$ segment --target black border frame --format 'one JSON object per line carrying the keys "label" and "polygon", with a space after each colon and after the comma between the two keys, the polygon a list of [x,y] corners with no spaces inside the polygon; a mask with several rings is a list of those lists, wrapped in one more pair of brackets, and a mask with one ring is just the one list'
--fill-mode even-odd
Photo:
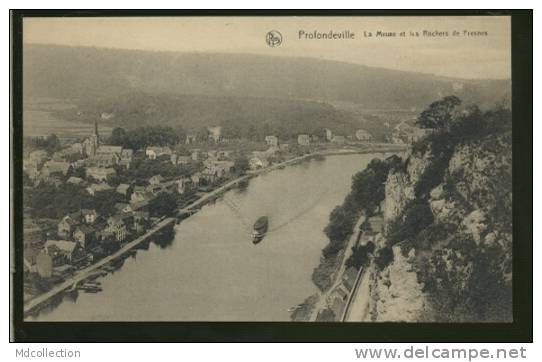
{"label": "black border frame", "polygon": [[10,267],[13,294],[10,301],[12,314],[11,337],[16,342],[533,342],[533,264],[532,245],[533,241],[532,152],[532,69],[533,25],[532,10],[61,10],[54,10],[12,10],[10,16],[11,33],[10,44],[10,84],[12,140],[10,190],[13,194],[10,210],[12,223],[10,232],[15,254],[15,266],[22,265],[22,99],[22,21],[24,17],[59,17],[198,16],[493,16],[498,15],[511,16],[512,32],[512,84],[513,146],[513,319],[513,323],[415,323],[352,323],[290,322],[24,322],[23,317],[23,268]]}

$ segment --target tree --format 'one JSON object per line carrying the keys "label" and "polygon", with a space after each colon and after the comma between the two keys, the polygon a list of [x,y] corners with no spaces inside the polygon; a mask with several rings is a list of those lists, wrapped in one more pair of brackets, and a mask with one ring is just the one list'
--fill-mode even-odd
{"label": "tree", "polygon": [[46,149],[49,153],[53,153],[61,148],[60,140],[56,134],[50,134],[46,139]]}
{"label": "tree", "polygon": [[175,198],[170,194],[165,193],[161,193],[154,198],[149,204],[149,210],[152,216],[158,217],[160,216],[169,215],[173,214],[177,207],[177,202]]}
{"label": "tree", "polygon": [[234,169],[239,172],[244,172],[250,168],[249,163],[249,161],[247,157],[243,155],[235,159],[234,164]]}
{"label": "tree", "polygon": [[196,139],[200,142],[207,142],[209,138],[209,132],[207,128],[208,127],[200,127],[196,133]]}
{"label": "tree", "polygon": [[455,96],[448,96],[430,104],[430,106],[421,113],[416,122],[421,128],[428,129],[447,129],[451,126],[453,118],[453,112],[457,106],[461,104],[461,100]]}
{"label": "tree", "polygon": [[121,146],[125,146],[126,145],[127,137],[127,133],[125,129],[118,127],[117,127],[112,130],[110,140],[109,138],[109,143],[113,145]]}
{"label": "tree", "polygon": [[186,139],[186,134],[187,136],[185,129],[181,126],[179,125],[174,128],[175,134],[177,136],[178,142],[184,142]]}

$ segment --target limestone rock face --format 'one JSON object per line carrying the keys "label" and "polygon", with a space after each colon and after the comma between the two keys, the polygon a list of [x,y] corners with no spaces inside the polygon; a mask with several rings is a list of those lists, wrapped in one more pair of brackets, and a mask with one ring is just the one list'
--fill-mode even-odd
{"label": "limestone rock face", "polygon": [[379,274],[375,289],[375,301],[374,310],[375,321],[384,322],[416,322],[426,318],[426,297],[422,290],[424,285],[417,281],[416,273],[411,261],[415,256],[415,252],[412,248],[406,258],[402,253],[400,247],[393,247],[394,261]]}
{"label": "limestone rock face", "polygon": [[385,196],[383,209],[385,222],[388,223],[401,214],[407,203],[415,198],[415,185],[419,180],[424,171],[431,162],[432,157],[429,151],[421,155],[410,153],[406,156],[407,162],[406,171],[392,171],[388,176],[385,187]]}
{"label": "limestone rock face", "polygon": [[484,214],[481,210],[477,209],[472,212],[466,216],[461,225],[465,228],[466,233],[470,234],[473,238],[476,243],[479,244],[481,239],[481,235],[487,228],[486,222],[486,218]]}
{"label": "limestone rock face", "polygon": [[511,202],[512,198],[511,177],[511,170],[512,158],[511,145],[505,136],[481,141],[476,143],[459,146],[450,160],[447,172],[454,183],[458,193],[476,209],[480,209],[486,213],[491,212],[502,202]]}
{"label": "limestone rock face", "polygon": [[[406,168],[390,171],[385,186],[385,197],[382,208],[386,224],[385,231],[393,221],[400,221],[406,206],[411,200],[422,203],[426,202],[434,218],[423,231],[427,234],[414,234],[403,240],[394,240],[393,252],[394,260],[381,271],[375,272],[372,289],[371,319],[375,321],[431,321],[435,314],[433,300],[424,290],[423,280],[430,280],[429,288],[445,290],[449,286],[440,278],[427,278],[442,273],[453,278],[458,293],[473,287],[468,283],[477,264],[477,255],[491,255],[495,270],[509,284],[512,279],[512,212],[512,155],[510,133],[504,133],[456,144],[441,177],[428,195],[416,195],[417,187],[422,178],[428,166],[441,166],[433,158],[429,151],[423,154],[407,154]],[[406,257],[401,251],[399,245],[410,250]],[[468,242],[473,243],[471,249],[460,246]],[[500,318],[506,321],[509,316],[496,314]],[[379,248],[386,244],[386,240],[380,241]]]}
{"label": "limestone rock face", "polygon": [[388,176],[385,187],[385,194],[384,207],[383,209],[385,222],[388,223],[400,215],[403,209],[409,201],[415,198],[414,188],[411,184],[408,175],[403,172],[399,171],[394,173],[390,173]]}

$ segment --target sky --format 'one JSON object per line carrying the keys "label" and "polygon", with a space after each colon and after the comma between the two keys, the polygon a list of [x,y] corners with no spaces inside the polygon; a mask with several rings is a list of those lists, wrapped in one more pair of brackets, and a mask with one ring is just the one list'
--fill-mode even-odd
{"label": "sky", "polygon": [[[319,17],[289,17],[156,17],[60,18],[25,18],[23,24],[23,40],[25,44],[35,43],[163,51],[227,53],[249,53],[276,56],[311,57],[392,69],[428,73],[444,76],[471,79],[509,79],[511,75],[511,29],[509,17]],[[307,34],[317,32],[322,33],[347,31],[354,34],[354,39],[308,39],[300,35],[301,30]],[[269,47],[266,43],[266,34],[272,30],[280,31],[283,43],[276,47]],[[430,32],[448,32],[448,36],[423,36],[423,30]],[[375,37],[377,31],[396,33],[393,37]],[[474,32],[482,32],[488,35],[474,36]],[[419,37],[409,36],[412,32],[419,32]],[[401,37],[400,32],[404,32],[408,36]],[[457,31],[459,35],[454,37],[453,31]]]}

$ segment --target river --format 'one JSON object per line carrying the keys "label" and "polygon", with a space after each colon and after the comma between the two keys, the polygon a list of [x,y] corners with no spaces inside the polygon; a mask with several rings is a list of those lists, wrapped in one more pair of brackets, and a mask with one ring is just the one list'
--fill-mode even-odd
{"label": "river", "polygon": [[[27,319],[38,321],[290,321],[288,309],[318,291],[311,280],[312,271],[317,266],[322,249],[328,242],[323,230],[334,207],[342,202],[350,188],[352,175],[366,167],[370,160],[383,154],[327,156],[324,160],[312,160],[260,175],[250,180],[245,188],[228,191],[214,203],[206,205],[198,212],[176,226],[172,244],[160,247],[151,242],[148,250],[138,250],[135,256],[127,258],[120,269],[96,280],[102,283],[103,291],[94,294],[78,292],[77,298],[64,298],[56,307],[51,307]],[[254,221],[261,215],[269,215],[269,232],[259,245],[253,245],[249,233]]]}

